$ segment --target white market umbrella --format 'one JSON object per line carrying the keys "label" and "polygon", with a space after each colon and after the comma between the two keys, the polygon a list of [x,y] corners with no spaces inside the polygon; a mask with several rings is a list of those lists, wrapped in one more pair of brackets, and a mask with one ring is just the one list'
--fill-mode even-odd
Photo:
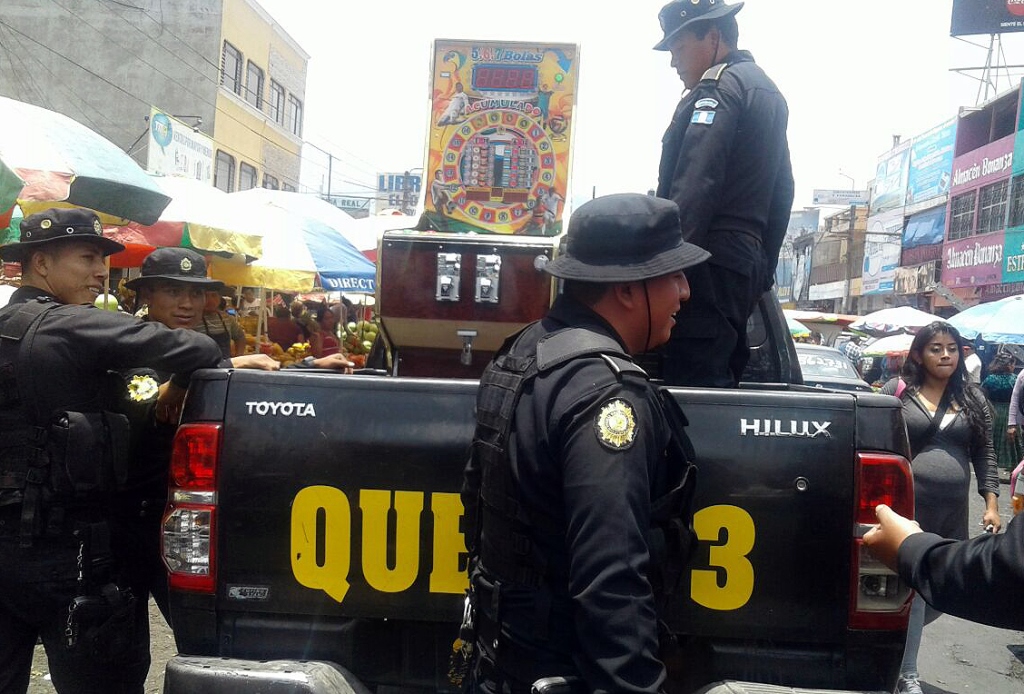
{"label": "white market umbrella", "polygon": [[933,322],[945,320],[940,317],[909,306],[896,307],[884,309],[870,313],[850,324],[849,328],[855,331],[862,332],[877,336],[882,336],[900,332],[916,333],[917,330]]}
{"label": "white market umbrella", "polygon": [[860,354],[861,357],[875,357],[904,355],[908,353],[915,336],[912,334],[900,333],[880,338],[869,345],[863,348]]}
{"label": "white market umbrella", "polygon": [[372,259],[371,251],[375,255],[377,244],[377,237],[371,233],[347,212],[311,193],[303,193],[260,188],[253,188],[231,194],[231,198],[238,198],[252,204],[262,204],[271,203],[294,214],[315,219],[323,223],[341,235],[358,250]]}

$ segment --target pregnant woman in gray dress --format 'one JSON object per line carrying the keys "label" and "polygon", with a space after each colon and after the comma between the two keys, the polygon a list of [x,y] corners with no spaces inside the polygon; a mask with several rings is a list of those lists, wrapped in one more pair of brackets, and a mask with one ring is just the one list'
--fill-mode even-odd
{"label": "pregnant woman in gray dress", "polygon": [[[968,502],[972,465],[977,479],[978,492],[985,498],[986,508],[981,521],[991,532],[998,532],[1000,525],[997,503],[999,484],[992,438],[992,414],[987,399],[979,387],[969,381],[962,357],[964,341],[957,330],[941,320],[921,328],[913,341],[900,380],[892,379],[881,391],[901,398],[911,447],[916,519],[924,530],[954,539],[968,539]],[[908,639],[897,691],[913,694],[922,693],[918,680],[917,656],[925,619],[925,603],[919,598],[915,598],[908,631]]]}

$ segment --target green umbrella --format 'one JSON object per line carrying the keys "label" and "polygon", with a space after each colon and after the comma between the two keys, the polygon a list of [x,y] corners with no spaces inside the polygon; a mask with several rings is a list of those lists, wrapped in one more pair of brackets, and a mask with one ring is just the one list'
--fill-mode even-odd
{"label": "green umbrella", "polygon": [[23,215],[19,207],[15,206],[9,226],[0,229],[0,245],[17,242],[20,240],[20,225]]}
{"label": "green umbrella", "polygon": [[[106,221],[131,220],[146,224],[155,223],[170,200],[131,157],[98,133],[62,114],[9,98],[0,97],[0,213],[9,210],[17,198],[26,214],[59,204],[86,207],[109,216]],[[18,178],[25,183],[19,191]]]}

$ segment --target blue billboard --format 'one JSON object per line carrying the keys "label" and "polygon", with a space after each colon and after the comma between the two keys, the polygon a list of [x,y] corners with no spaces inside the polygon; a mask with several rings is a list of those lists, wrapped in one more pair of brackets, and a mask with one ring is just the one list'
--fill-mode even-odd
{"label": "blue billboard", "polygon": [[938,244],[943,243],[946,217],[946,207],[945,205],[911,216],[904,231],[902,246],[904,250],[920,246]]}
{"label": "blue billboard", "polygon": [[945,195],[949,193],[951,174],[953,167],[956,120],[951,119],[913,140],[910,153],[906,203],[909,205]]}

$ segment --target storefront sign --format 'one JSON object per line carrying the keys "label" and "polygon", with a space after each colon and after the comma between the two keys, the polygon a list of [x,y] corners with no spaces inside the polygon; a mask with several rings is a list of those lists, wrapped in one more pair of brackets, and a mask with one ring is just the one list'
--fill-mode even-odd
{"label": "storefront sign", "polygon": [[868,191],[856,190],[814,189],[813,192],[813,204],[818,205],[849,205],[866,204],[868,201]]}
{"label": "storefront sign", "polygon": [[1024,293],[1024,282],[1013,282],[1009,283],[983,286],[979,288],[979,294],[982,299],[997,298],[1012,296]]}
{"label": "storefront sign", "polygon": [[972,151],[954,160],[951,187],[951,194],[955,194],[963,190],[976,188],[989,183],[1010,177],[1012,169],[1013,151],[1015,135],[1010,135],[978,149]]}
{"label": "storefront sign", "polygon": [[912,140],[911,148],[906,203],[910,205],[949,194],[956,130],[956,120],[951,120]]}
{"label": "storefront sign", "polygon": [[942,282],[950,287],[968,287],[1003,283],[1003,262],[1005,233],[1001,231],[994,233],[946,243],[943,250]]}
{"label": "storefront sign", "polygon": [[1024,230],[1006,231],[1003,258],[1002,282],[1007,283],[1024,282]]}
{"label": "storefront sign", "polygon": [[862,295],[890,293],[894,290],[895,271],[899,264],[901,247],[901,238],[903,230],[903,219],[902,210],[898,209],[868,218],[862,281]]}
{"label": "storefront sign", "polygon": [[809,291],[809,299],[812,301],[847,297],[847,290],[848,284],[847,280],[842,280],[833,282],[811,285]]}
{"label": "storefront sign", "polygon": [[213,161],[214,151],[212,138],[154,107],[151,111],[149,122],[147,162],[147,170],[151,173],[182,176],[195,179],[213,185]]}

